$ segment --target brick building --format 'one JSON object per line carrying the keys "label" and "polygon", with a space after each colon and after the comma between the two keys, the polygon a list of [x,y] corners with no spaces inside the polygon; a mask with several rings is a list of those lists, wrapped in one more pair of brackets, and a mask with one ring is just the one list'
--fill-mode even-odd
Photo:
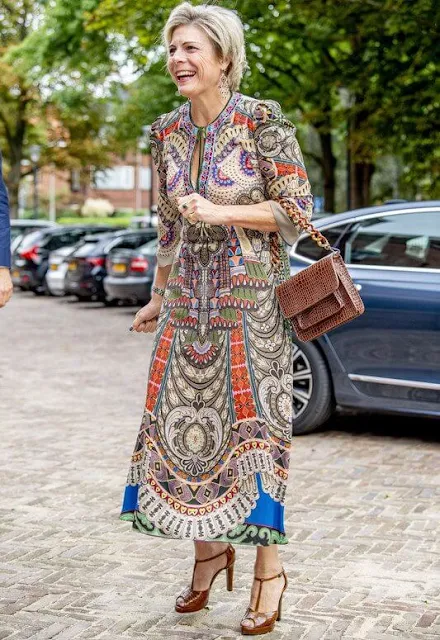
{"label": "brick building", "polygon": [[[74,210],[79,208],[87,198],[102,198],[108,200],[114,207],[116,211],[145,211],[157,203],[157,178],[155,170],[151,171],[151,155],[129,153],[124,158],[114,157],[114,162],[110,168],[104,171],[95,171],[91,169],[89,175],[73,170],[72,172],[44,167],[38,172],[38,191],[40,203],[40,208],[43,212],[48,209],[50,200],[55,194],[56,206],[58,211]],[[21,197],[21,208],[32,209],[33,195],[33,185],[32,176],[23,181]]]}

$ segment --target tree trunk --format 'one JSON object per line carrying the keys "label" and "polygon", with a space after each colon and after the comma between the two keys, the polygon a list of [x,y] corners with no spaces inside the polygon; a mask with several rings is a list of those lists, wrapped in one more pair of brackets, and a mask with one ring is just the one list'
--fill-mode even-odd
{"label": "tree trunk", "polygon": [[347,141],[349,152],[349,159],[350,167],[349,171],[350,179],[349,184],[350,198],[349,200],[351,208],[360,208],[370,206],[371,190],[371,180],[375,170],[375,166],[362,144],[362,137],[357,135],[357,145],[352,145],[357,134],[361,131],[364,124],[367,119],[368,115],[365,111],[359,111],[350,118],[349,131],[349,137]]}
{"label": "tree trunk", "polygon": [[6,182],[8,188],[10,207],[10,218],[17,218],[18,214],[18,203],[19,190],[21,175],[22,145],[11,144],[9,148],[10,150],[10,171]]}
{"label": "tree trunk", "polygon": [[352,162],[351,173],[351,204],[352,208],[360,208],[369,206],[371,204],[370,199],[371,195],[370,194],[371,181],[375,167],[372,163],[358,161],[360,162]]}
{"label": "tree trunk", "polygon": [[330,132],[319,132],[322,155],[322,164],[324,184],[324,211],[332,213],[335,211],[335,177],[336,159],[333,153],[332,146],[332,137]]}
{"label": "tree trunk", "polygon": [[23,148],[25,135],[27,124],[26,116],[27,106],[29,102],[25,89],[22,89],[20,102],[18,106],[14,130],[4,116],[1,118],[4,126],[6,140],[8,144],[9,152],[10,171],[6,181],[8,189],[10,205],[10,217],[15,219],[18,215],[18,198],[20,182],[22,177],[21,168],[21,163],[23,156]]}

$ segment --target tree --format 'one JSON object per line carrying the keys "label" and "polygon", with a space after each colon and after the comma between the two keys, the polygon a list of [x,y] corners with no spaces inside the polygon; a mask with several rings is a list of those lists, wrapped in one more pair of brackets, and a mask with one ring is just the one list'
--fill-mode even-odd
{"label": "tree", "polygon": [[25,41],[31,30],[32,24],[42,16],[43,10],[42,4],[36,0],[0,0],[0,10],[2,14],[2,25],[0,33],[0,137],[5,141],[7,150],[7,158],[10,168],[7,183],[8,183],[12,216],[16,214],[18,203],[18,190],[21,177],[21,163],[23,156],[23,149],[27,129],[32,119],[38,117],[39,92],[20,70],[4,60],[4,54],[12,47]]}
{"label": "tree", "polygon": [[10,197],[11,215],[16,217],[18,206],[19,181],[30,172],[22,170],[22,161],[26,155],[26,148],[35,142],[42,146],[40,165],[53,164],[61,168],[83,168],[91,164],[101,168],[110,165],[109,147],[102,131],[107,119],[108,107],[102,86],[100,93],[96,83],[96,73],[92,71],[82,74],[77,71],[65,72],[60,69],[52,73],[44,73],[40,54],[40,41],[48,41],[47,35],[33,28],[45,19],[45,2],[36,0],[18,0],[13,3],[8,0],[0,0],[0,10],[3,14],[2,29],[0,33],[0,139],[4,142],[6,150],[5,158],[9,168],[6,178]]}
{"label": "tree", "polygon": [[[335,140],[345,139],[348,163],[350,205],[366,206],[371,200],[371,181],[378,159],[390,153],[398,153],[404,163],[403,180],[420,194],[438,189],[438,160],[436,156],[438,123],[437,67],[434,62],[440,40],[436,35],[440,6],[433,0],[342,0],[335,2],[324,0],[275,0],[270,4],[263,0],[241,0],[239,12],[245,24],[250,70],[243,83],[243,90],[253,95],[277,99],[301,130],[311,126],[320,140],[320,153],[309,153],[322,169],[326,210],[335,209],[336,165],[342,158]],[[112,116],[116,125],[115,140],[135,140],[141,125],[176,104],[175,88],[162,75],[159,56],[163,50],[158,36],[172,7],[178,5],[178,0],[165,0],[158,5],[137,0],[79,0],[74,4],[56,0],[42,28],[27,39],[21,50],[31,52],[41,68],[61,68],[65,73],[73,69],[97,82],[104,82],[122,67],[130,68],[134,83],[127,83],[123,92],[113,92]],[[236,9],[236,0],[224,0],[223,6]]]}

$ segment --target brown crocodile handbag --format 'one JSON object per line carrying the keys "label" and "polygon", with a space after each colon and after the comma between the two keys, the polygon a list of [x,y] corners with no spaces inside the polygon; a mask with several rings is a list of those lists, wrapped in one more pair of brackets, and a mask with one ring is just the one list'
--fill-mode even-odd
{"label": "brown crocodile handbag", "polygon": [[294,223],[308,233],[319,246],[332,252],[276,287],[276,293],[283,315],[291,321],[294,330],[298,338],[303,341],[310,341],[335,328],[361,315],[364,311],[364,305],[358,291],[353,282],[339,251],[332,248],[327,240],[315,227],[298,213],[291,204],[283,202],[283,207],[288,209],[290,216]]}

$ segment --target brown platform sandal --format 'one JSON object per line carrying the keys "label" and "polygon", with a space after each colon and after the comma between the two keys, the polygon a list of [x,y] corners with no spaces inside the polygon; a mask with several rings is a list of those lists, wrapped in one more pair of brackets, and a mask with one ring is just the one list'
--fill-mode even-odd
{"label": "brown platform sandal", "polygon": [[[187,587],[178,597],[176,601],[175,610],[179,613],[192,613],[203,609],[208,604],[210,589],[215,579],[220,572],[226,569],[226,573],[227,591],[233,591],[233,576],[235,557],[235,550],[230,543],[225,550],[214,556],[200,560],[195,558],[191,587]],[[212,578],[209,588],[203,591],[197,591],[193,589],[195,570],[198,563],[205,562],[216,559],[225,553],[227,557],[227,565],[216,572]]]}
{"label": "brown platform sandal", "polygon": [[[284,569],[278,574],[269,578],[253,578],[260,582],[256,605],[256,610],[248,608],[241,622],[241,631],[242,635],[261,635],[272,631],[275,626],[275,622],[281,620],[281,615],[282,599],[284,592],[287,587],[287,578]],[[268,581],[284,576],[285,584],[281,593],[277,611],[267,613],[258,611],[258,609],[262,587],[262,583]],[[246,625],[242,623],[247,620],[247,621],[251,621],[251,625]]]}

